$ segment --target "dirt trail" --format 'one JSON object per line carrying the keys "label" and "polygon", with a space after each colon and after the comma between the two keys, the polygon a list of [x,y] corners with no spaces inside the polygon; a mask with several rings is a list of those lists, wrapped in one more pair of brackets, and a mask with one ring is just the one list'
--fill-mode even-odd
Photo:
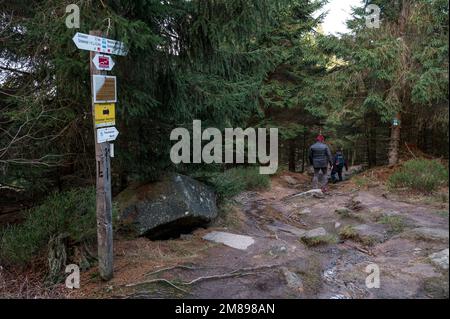
{"label": "dirt trail", "polygon": [[[164,242],[151,242],[145,239],[133,240],[119,240],[116,244],[116,265],[115,278],[107,284],[101,284],[90,272],[83,274],[82,289],[72,296],[139,298],[186,297],[193,298],[437,298],[448,297],[448,269],[442,259],[431,260],[430,255],[448,249],[448,202],[412,203],[403,202],[401,198],[391,198],[381,185],[364,190],[358,188],[350,181],[330,186],[330,192],[323,198],[307,197],[285,198],[288,196],[309,189],[309,178],[299,174],[286,173],[273,178],[271,190],[262,192],[245,192],[235,198],[234,208],[230,207],[227,218],[218,226],[197,231],[192,235]],[[256,241],[246,251],[204,241],[201,237],[214,230],[250,236]],[[380,270],[380,288],[369,289],[366,285],[366,266],[376,264]],[[326,233],[301,240],[301,237],[321,227]],[[448,268],[448,250],[446,264]],[[154,270],[163,270],[152,274]]]}

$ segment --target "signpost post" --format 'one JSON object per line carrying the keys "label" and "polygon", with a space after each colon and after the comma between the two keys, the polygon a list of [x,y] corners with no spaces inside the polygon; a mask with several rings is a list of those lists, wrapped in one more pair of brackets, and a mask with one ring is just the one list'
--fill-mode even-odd
{"label": "signpost post", "polygon": [[[92,112],[94,124],[95,151],[96,161],[96,201],[97,223],[98,253],[98,264],[100,276],[103,280],[110,280],[113,276],[113,240],[112,217],[111,173],[110,167],[110,147],[109,143],[99,143],[97,139],[95,119],[95,111],[94,94],[92,94]],[[95,66],[93,60],[96,52],[90,51],[90,57],[91,89],[94,85],[94,75],[104,75],[106,71],[99,71]],[[89,35],[96,36],[102,35],[99,31],[91,31]]]}
{"label": "signpost post", "polygon": [[114,66],[114,62],[110,56],[104,54],[112,54],[124,56],[127,52],[125,45],[121,42],[109,39],[103,38],[100,31],[90,31],[89,35],[81,33],[76,33],[72,40],[79,49],[90,51],[90,68],[92,95],[92,110],[95,145],[96,169],[96,203],[97,225],[98,249],[98,260],[100,277],[104,280],[110,280],[113,276],[113,239],[112,216],[111,173],[111,167],[110,158],[113,157],[114,147],[109,142],[114,141],[117,137],[119,133],[115,126],[115,103],[117,100],[116,85],[116,77],[106,75],[106,71],[110,71]]}

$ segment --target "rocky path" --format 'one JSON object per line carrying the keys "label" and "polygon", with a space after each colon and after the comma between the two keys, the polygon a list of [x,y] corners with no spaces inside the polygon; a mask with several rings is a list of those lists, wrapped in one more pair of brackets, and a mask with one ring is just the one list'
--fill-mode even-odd
{"label": "rocky path", "polygon": [[[324,197],[306,196],[284,199],[294,189],[289,186],[275,183],[271,192],[258,193],[252,192],[242,194],[236,199],[245,215],[243,227],[238,233],[252,236],[256,243],[244,251],[221,246],[211,249],[204,263],[211,269],[243,269],[263,267],[252,275],[215,282],[207,282],[197,286],[192,292],[195,297],[261,298],[436,298],[448,296],[448,216],[435,208],[408,204],[388,199],[385,194],[374,191],[341,191],[342,187],[335,187]],[[380,288],[369,289],[366,285],[366,278],[375,266],[380,270]]]}
{"label": "rocky path", "polygon": [[[167,263],[147,265],[154,271],[136,275],[144,266],[136,262],[134,276],[112,282],[111,295],[129,298],[187,297],[192,298],[437,298],[448,298],[448,240],[449,234],[448,203],[413,204],[392,198],[381,188],[360,191],[351,181],[332,186],[329,193],[323,196],[316,194],[293,197],[288,196],[307,190],[308,185],[303,175],[287,174],[274,178],[270,192],[245,192],[235,198],[234,209],[230,209],[227,223],[199,231],[172,242],[176,246],[196,247],[196,252],[188,255],[185,259],[174,259]],[[370,273],[379,269],[379,288],[368,287],[365,282]],[[223,233],[240,235],[248,237],[225,237],[229,245],[208,241],[203,238],[222,240]],[[130,260],[133,249],[123,253]],[[128,263],[125,268],[133,269]]]}

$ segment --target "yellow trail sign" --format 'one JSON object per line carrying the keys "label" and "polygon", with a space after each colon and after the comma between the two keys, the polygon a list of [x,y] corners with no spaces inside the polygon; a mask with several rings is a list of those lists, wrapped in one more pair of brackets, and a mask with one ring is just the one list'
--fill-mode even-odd
{"label": "yellow trail sign", "polygon": [[107,104],[95,104],[95,112],[94,116],[95,120],[95,126],[98,127],[114,126],[115,124],[115,104],[113,103],[109,103]]}

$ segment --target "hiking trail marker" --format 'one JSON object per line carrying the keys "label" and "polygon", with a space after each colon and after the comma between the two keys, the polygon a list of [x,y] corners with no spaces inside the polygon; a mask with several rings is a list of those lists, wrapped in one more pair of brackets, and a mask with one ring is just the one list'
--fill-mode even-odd
{"label": "hiking trail marker", "polygon": [[113,103],[108,103],[106,104],[95,104],[94,106],[95,110],[94,111],[94,115],[95,127],[97,128],[110,126],[114,126],[115,124],[115,104]]}
{"label": "hiking trail marker", "polygon": [[97,143],[103,143],[113,141],[116,139],[119,134],[119,132],[114,126],[112,127],[108,127],[97,129]]}
{"label": "hiking trail marker", "polygon": [[114,62],[110,56],[105,54],[125,56],[128,51],[123,42],[109,39],[102,37],[101,31],[90,31],[90,34],[76,33],[72,39],[78,49],[90,51],[90,67],[92,98],[91,102],[94,132],[96,165],[96,209],[98,253],[98,264],[100,277],[104,280],[110,280],[113,276],[113,239],[112,216],[111,171],[111,159],[114,155],[114,146],[108,142],[114,141],[119,133],[115,126],[115,104],[117,100],[117,81],[115,76],[107,76],[105,71],[111,71],[114,66]]}
{"label": "hiking trail marker", "polygon": [[78,49],[96,52],[109,54],[123,56],[127,55],[128,51],[124,43],[119,41],[108,39],[103,37],[97,36],[90,34],[86,34],[77,32],[72,39]]}
{"label": "hiking trail marker", "polygon": [[97,75],[93,75],[92,82],[93,86],[92,91],[93,89],[93,97],[94,103],[113,103],[117,102],[117,82],[115,76]]}
{"label": "hiking trail marker", "polygon": [[93,62],[97,70],[106,71],[111,71],[113,68],[115,64],[111,56],[103,54],[96,54],[93,60]]}

